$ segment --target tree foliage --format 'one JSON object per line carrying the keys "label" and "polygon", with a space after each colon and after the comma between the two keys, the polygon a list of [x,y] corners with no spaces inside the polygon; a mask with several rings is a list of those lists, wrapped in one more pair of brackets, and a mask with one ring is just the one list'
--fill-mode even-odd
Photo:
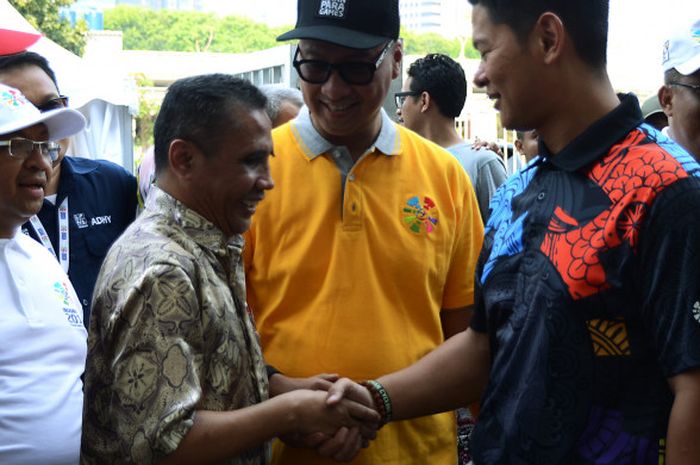
{"label": "tree foliage", "polygon": [[401,35],[404,41],[404,53],[411,55],[424,55],[428,53],[441,53],[449,56],[453,58],[459,58],[463,41],[465,45],[464,50],[465,58],[478,58],[479,54],[473,47],[470,39],[464,38],[460,38],[448,39],[435,33],[429,33],[419,34],[406,30],[402,28]]}
{"label": "tree foliage", "polygon": [[104,11],[105,29],[123,31],[124,48],[134,50],[179,51],[190,52],[201,51],[235,53],[241,53],[269,48],[279,45],[274,39],[284,28],[275,29],[241,17],[234,16],[218,17],[213,14],[193,12],[162,10],[153,10],[123,5]]}
{"label": "tree foliage", "polygon": [[[289,30],[291,26],[273,28],[242,17],[234,16],[219,17],[213,14],[164,10],[153,10],[131,6],[121,5],[103,12],[105,28],[109,30],[119,30],[123,31],[124,47],[131,50],[182,51],[190,52],[201,51],[232,53],[243,53],[270,48],[280,44],[274,39],[282,33]],[[461,48],[460,39],[447,39],[437,34],[417,34],[403,29],[401,35],[404,39],[404,49],[407,54],[443,53],[455,58],[459,56]],[[465,48],[465,56],[469,58],[479,57],[470,42]]]}
{"label": "tree foliage", "polygon": [[78,55],[82,55],[84,49],[88,27],[84,20],[79,20],[74,28],[68,20],[61,18],[59,11],[60,8],[69,6],[73,4],[76,0],[9,0],[10,4],[34,27],[47,37],[58,44]]}

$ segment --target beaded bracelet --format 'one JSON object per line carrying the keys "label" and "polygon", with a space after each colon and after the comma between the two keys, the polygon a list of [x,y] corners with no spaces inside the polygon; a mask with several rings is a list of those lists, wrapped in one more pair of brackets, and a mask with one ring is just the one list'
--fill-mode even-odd
{"label": "beaded bracelet", "polygon": [[392,407],[392,403],[387,391],[382,384],[375,380],[369,380],[361,383],[364,387],[366,387],[372,396],[374,402],[382,419],[381,421],[382,425],[391,421],[393,412]]}

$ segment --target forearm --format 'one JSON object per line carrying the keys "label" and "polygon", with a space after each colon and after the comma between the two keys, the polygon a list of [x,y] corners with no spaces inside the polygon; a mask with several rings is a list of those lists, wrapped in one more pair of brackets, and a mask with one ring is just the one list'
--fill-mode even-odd
{"label": "forearm", "polygon": [[[667,434],[666,463],[670,465],[695,465],[700,464],[700,444],[697,437],[700,430],[700,369],[675,377],[671,382],[675,396],[669,420],[669,425]],[[685,378],[679,383],[681,377]]]}
{"label": "forearm", "polygon": [[349,400],[332,406],[326,405],[327,392],[301,389],[283,394],[255,405],[236,410],[219,412],[209,411],[196,411],[194,425],[182,440],[175,451],[160,463],[160,465],[214,464],[239,455],[271,438],[296,433],[301,434],[320,433],[331,436],[341,428],[365,427],[376,426],[379,416],[373,409]]}
{"label": "forearm", "polygon": [[262,403],[233,411],[197,411],[192,428],[179,444],[175,452],[167,456],[159,465],[217,464],[257,446],[274,437],[290,432],[294,421],[292,409],[284,409],[284,403],[273,398]]}
{"label": "forearm", "polygon": [[406,419],[460,408],[479,400],[488,379],[490,357],[488,336],[469,329],[452,337],[436,349],[411,366],[397,372],[378,378],[379,382],[385,387],[391,399],[394,420]]}

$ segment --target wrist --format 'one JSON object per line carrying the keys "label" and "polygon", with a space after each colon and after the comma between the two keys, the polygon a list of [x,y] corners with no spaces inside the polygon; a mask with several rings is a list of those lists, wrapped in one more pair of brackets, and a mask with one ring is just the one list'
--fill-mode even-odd
{"label": "wrist", "polygon": [[381,418],[381,426],[391,421],[393,414],[393,408],[391,400],[388,393],[382,384],[375,380],[369,380],[361,383],[369,392],[372,398],[375,407]]}

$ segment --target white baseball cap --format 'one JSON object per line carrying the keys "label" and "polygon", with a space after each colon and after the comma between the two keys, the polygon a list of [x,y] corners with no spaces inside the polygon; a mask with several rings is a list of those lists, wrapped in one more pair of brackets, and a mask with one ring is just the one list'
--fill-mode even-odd
{"label": "white baseball cap", "polygon": [[700,67],[700,18],[690,26],[682,29],[682,33],[675,35],[664,43],[662,64],[664,72],[674,68],[680,73],[684,75],[689,75],[695,73]]}
{"label": "white baseball cap", "polygon": [[19,90],[0,83],[0,135],[10,134],[35,125],[41,123],[45,124],[49,133],[49,140],[55,141],[60,140],[75,134],[84,129],[86,121],[81,113],[73,109],[63,108],[53,110],[42,113],[30,102],[24,96]]}

